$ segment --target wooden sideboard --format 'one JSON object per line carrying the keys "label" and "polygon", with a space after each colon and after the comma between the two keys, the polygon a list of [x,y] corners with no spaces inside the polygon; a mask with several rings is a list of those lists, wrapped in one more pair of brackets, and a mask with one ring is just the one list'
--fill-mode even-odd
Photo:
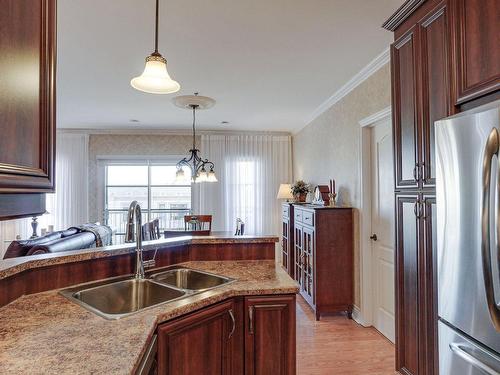
{"label": "wooden sideboard", "polygon": [[500,60],[498,42],[500,31],[500,2],[496,0],[407,0],[383,26],[394,33],[394,42],[391,46],[392,93],[396,229],[396,247],[395,272],[396,294],[396,369],[404,375],[438,374],[437,315],[437,257],[435,247],[435,228],[436,224],[434,126],[434,121],[500,98]]}
{"label": "wooden sideboard", "polygon": [[285,203],[282,212],[283,231],[282,236],[282,265],[287,271],[300,285],[300,293],[315,312],[316,319],[319,320],[322,313],[346,311],[351,318],[353,303],[353,213],[351,208],[335,208]]}

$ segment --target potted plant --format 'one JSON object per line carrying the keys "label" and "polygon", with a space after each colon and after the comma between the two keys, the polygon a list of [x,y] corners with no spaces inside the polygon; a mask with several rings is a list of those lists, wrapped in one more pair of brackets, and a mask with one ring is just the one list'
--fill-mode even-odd
{"label": "potted plant", "polygon": [[311,187],[310,184],[305,183],[303,180],[298,180],[293,184],[291,188],[292,192],[295,197],[297,202],[305,202],[306,200],[307,195],[310,191]]}

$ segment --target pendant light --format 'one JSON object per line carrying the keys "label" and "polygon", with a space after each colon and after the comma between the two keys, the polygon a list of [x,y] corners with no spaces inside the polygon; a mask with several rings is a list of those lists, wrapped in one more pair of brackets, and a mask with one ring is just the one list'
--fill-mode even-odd
{"label": "pendant light", "polygon": [[211,107],[215,104],[215,100],[211,98],[203,96],[198,96],[198,92],[193,95],[180,96],[173,99],[174,104],[179,107],[192,110],[193,118],[192,128],[193,130],[193,142],[192,149],[189,150],[189,157],[186,157],[177,163],[176,181],[180,181],[185,180],[185,175],[183,167],[188,167],[191,171],[191,182],[197,183],[204,182],[218,182],[214,170],[215,164],[207,159],[203,159],[199,154],[200,152],[196,147],[196,132],[195,128],[196,120],[196,111],[200,109],[206,109]]}
{"label": "pendant light", "polygon": [[167,70],[167,61],[158,51],[158,35],[159,13],[159,0],[156,0],[155,36],[155,49],[153,53],[147,57],[144,71],[141,75],[132,79],[130,83],[133,88],[145,92],[155,94],[168,94],[177,92],[180,88],[180,84],[171,78]]}

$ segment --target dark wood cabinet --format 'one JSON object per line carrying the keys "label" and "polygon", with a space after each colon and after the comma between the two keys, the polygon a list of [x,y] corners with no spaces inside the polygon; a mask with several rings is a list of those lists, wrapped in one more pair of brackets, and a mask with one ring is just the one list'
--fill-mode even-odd
{"label": "dark wood cabinet", "polygon": [[463,103],[500,89],[500,50],[499,46],[500,24],[500,2],[496,0],[449,0],[453,10],[454,51],[456,88],[456,104]]}
{"label": "dark wood cabinet", "polygon": [[295,329],[295,296],[285,296],[281,297],[245,297],[245,304],[245,346],[245,375],[266,375],[270,374],[281,375],[292,375],[296,374],[295,354],[296,350]]}
{"label": "dark wood cabinet", "polygon": [[43,213],[46,209],[42,193],[54,190],[55,121],[55,77],[56,55],[56,0],[1,0],[0,25],[0,87],[0,188],[0,219],[5,219]]}
{"label": "dark wood cabinet", "polygon": [[436,159],[434,147],[434,122],[438,120],[497,98],[500,94],[500,60],[498,42],[500,31],[500,3],[495,0],[407,0],[383,26],[394,32],[395,40],[391,47],[392,91],[395,191],[396,197],[396,333],[397,370],[406,374],[438,374],[437,327],[437,289],[435,235],[435,223],[436,203],[435,199]]}
{"label": "dark wood cabinet", "polygon": [[416,49],[418,44],[417,27],[414,27],[401,37],[391,46],[392,76],[393,119],[394,123],[395,171],[395,184],[396,188],[410,187],[415,188],[418,186],[419,161],[419,140],[420,140],[417,116],[417,51]]}
{"label": "dark wood cabinet", "polygon": [[436,240],[436,199],[434,194],[426,194],[424,193],[421,198],[421,202],[420,219],[422,236],[420,236],[420,258],[419,265],[422,273],[429,276],[420,279],[419,291],[421,304],[420,313],[420,320],[421,324],[419,337],[422,338],[420,342],[421,362],[423,369],[422,373],[429,374],[438,374],[438,344],[437,321],[438,317],[437,302],[437,263]]}
{"label": "dark wood cabinet", "polygon": [[434,187],[436,174],[435,167],[435,151],[434,122],[454,113],[451,102],[450,69],[450,48],[448,18],[448,9],[445,1],[441,1],[423,17],[418,24],[420,40],[419,44],[420,48],[418,70],[420,75],[419,82],[419,104],[417,110],[421,131],[421,146],[419,162],[420,170],[419,176],[421,187]]}
{"label": "dark wood cabinet", "polygon": [[441,1],[434,4],[429,3],[429,9],[418,22],[396,40],[391,47],[393,120],[395,187],[397,189],[410,189],[433,188],[435,184],[434,122],[454,113],[451,105],[449,35],[447,1]]}
{"label": "dark wood cabinet", "polygon": [[396,364],[399,371],[406,374],[432,374],[437,372],[437,302],[435,297],[437,293],[435,240],[436,232],[436,202],[434,194],[420,193],[398,193],[396,197],[396,282],[398,286],[396,296],[396,337],[397,353]]}
{"label": "dark wood cabinet", "polygon": [[230,300],[174,321],[160,325],[158,329],[158,373],[167,375],[205,374],[209,375],[236,374],[233,370],[235,366],[235,352],[242,346],[237,344],[236,325],[236,312],[234,302]]}
{"label": "dark wood cabinet", "polygon": [[282,225],[281,248],[281,262],[282,266],[293,279],[294,276],[294,269],[295,265],[294,252],[294,208],[292,203],[287,202],[282,204]]}
{"label": "dark wood cabinet", "polygon": [[294,257],[295,261],[294,276],[300,287],[300,294],[313,309],[318,321],[322,313],[346,311],[350,317],[352,313],[353,301],[353,214],[351,208],[331,207],[321,207],[309,205],[294,205]]}
{"label": "dark wood cabinet", "polygon": [[295,375],[296,337],[295,295],[261,296],[236,297],[157,326],[158,341],[157,352],[157,373],[161,375],[171,375],[175,374],[190,375],[204,374],[209,375],[243,374],[250,375],[272,374],[281,375]]}
{"label": "dark wood cabinet", "polygon": [[397,347],[396,364],[398,371],[409,374],[418,374],[419,350],[418,351],[419,336],[418,332],[419,328],[418,315],[419,310],[418,287],[418,256],[420,227],[417,216],[419,207],[419,194],[414,194],[396,195],[396,257],[395,261],[396,267],[396,343]]}

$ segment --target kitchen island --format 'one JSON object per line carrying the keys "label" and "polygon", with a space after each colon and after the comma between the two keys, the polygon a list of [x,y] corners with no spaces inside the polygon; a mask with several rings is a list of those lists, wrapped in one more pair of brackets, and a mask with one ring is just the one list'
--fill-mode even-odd
{"label": "kitchen island", "polygon": [[[288,374],[295,374],[295,294],[298,290],[295,282],[272,260],[240,261],[195,261],[182,263],[184,267],[207,271],[236,279],[231,283],[202,293],[147,309],[118,320],[107,320],[66,299],[55,290],[23,296],[0,309],[0,373],[19,374],[81,374],[135,374],[140,370],[142,361],[155,334],[159,334],[158,354],[155,358],[162,373],[190,373],[194,369],[209,365],[211,373],[229,373],[240,374],[246,369],[282,369]],[[198,351],[188,363],[171,362],[191,353],[189,346],[179,345],[187,340]],[[218,345],[202,345],[207,336],[213,338]],[[228,335],[231,319],[233,319],[233,333]],[[169,340],[173,340],[174,346],[168,346]],[[189,327],[195,328],[190,335]]]}

